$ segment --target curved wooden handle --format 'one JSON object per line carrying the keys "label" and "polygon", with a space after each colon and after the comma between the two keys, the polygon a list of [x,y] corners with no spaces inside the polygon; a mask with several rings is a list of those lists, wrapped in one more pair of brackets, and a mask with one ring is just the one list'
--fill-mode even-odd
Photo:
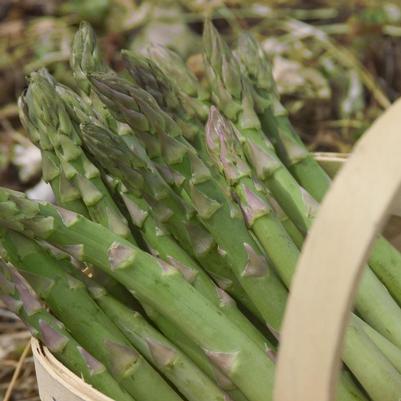
{"label": "curved wooden handle", "polygon": [[283,325],[274,392],[274,401],[332,401],[335,397],[335,391],[345,330],[353,303],[355,292],[372,244],[389,216],[394,201],[400,192],[401,180],[401,100],[399,100],[377,120],[359,142],[354,151],[334,181],[333,185],[320,207],[316,221],[311,229],[304,246],[293,282]]}

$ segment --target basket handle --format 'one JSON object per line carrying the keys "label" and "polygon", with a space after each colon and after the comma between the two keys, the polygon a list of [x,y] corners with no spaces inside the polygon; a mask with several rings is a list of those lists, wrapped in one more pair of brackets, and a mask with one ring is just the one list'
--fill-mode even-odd
{"label": "basket handle", "polygon": [[346,328],[358,284],[373,241],[381,231],[399,197],[401,184],[401,98],[375,122],[358,143],[354,151],[334,181],[318,212],[317,218],[307,237],[297,268],[292,285],[283,325],[274,392],[274,401],[333,401],[340,365],[341,352]]}

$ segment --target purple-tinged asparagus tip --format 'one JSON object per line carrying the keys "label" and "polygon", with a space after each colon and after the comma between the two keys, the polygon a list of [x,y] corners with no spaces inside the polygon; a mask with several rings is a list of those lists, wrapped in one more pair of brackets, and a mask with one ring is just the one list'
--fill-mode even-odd
{"label": "purple-tinged asparagus tip", "polygon": [[46,321],[41,319],[39,322],[40,333],[43,343],[48,347],[51,352],[61,352],[69,341],[68,337],[65,336],[54,329]]}
{"label": "purple-tinged asparagus tip", "polygon": [[104,344],[108,348],[109,352],[109,357],[112,367],[111,369],[114,374],[125,376],[130,374],[135,368],[139,358],[139,355],[133,348],[123,344],[117,343],[111,340],[106,340]]}
{"label": "purple-tinged asparagus tip", "polygon": [[106,370],[104,365],[95,358],[83,348],[81,346],[77,346],[78,350],[85,362],[88,368],[89,372],[91,376],[102,373]]}
{"label": "purple-tinged asparagus tip", "polygon": [[174,274],[178,272],[178,269],[174,266],[169,263],[168,263],[162,259],[158,258],[157,259],[159,264],[164,274]]}
{"label": "purple-tinged asparagus tip", "polygon": [[262,255],[257,253],[252,246],[247,243],[244,243],[244,248],[248,256],[248,260],[246,265],[242,274],[245,277],[262,277],[268,274],[269,270],[266,258]]}
{"label": "purple-tinged asparagus tip", "polygon": [[167,259],[170,264],[171,265],[177,269],[189,283],[193,283],[196,278],[198,274],[198,272],[182,263],[173,257],[171,256],[167,256]]}
{"label": "purple-tinged asparagus tip", "polygon": [[224,352],[212,351],[204,348],[204,351],[209,360],[224,373],[228,375],[234,370],[238,360],[238,351],[232,352]]}
{"label": "purple-tinged asparagus tip", "polygon": [[24,309],[28,316],[30,316],[34,314],[43,308],[36,294],[27,281],[13,268],[11,271],[14,283],[15,283],[16,289],[23,304]]}
{"label": "purple-tinged asparagus tip", "polygon": [[173,349],[151,338],[146,338],[146,342],[153,359],[157,365],[162,366],[160,367],[172,366],[177,356],[177,352]]}
{"label": "purple-tinged asparagus tip", "polygon": [[111,270],[116,271],[114,270],[121,269],[127,267],[132,264],[135,259],[136,253],[133,248],[117,242],[114,242],[108,250],[108,259],[110,264]]}
{"label": "purple-tinged asparagus tip", "polygon": [[219,128],[222,123],[222,117],[220,113],[216,107],[212,105],[210,108],[207,122],[206,127],[206,144],[210,153],[213,155],[219,152],[219,142],[220,144],[219,135]]}
{"label": "purple-tinged asparagus tip", "polygon": [[243,186],[241,193],[241,206],[247,225],[251,227],[257,219],[263,216],[268,214],[271,210],[271,208],[266,201],[259,197],[256,193],[246,186]]}
{"label": "purple-tinged asparagus tip", "polygon": [[16,314],[18,314],[20,310],[23,305],[22,301],[16,299],[9,295],[1,295],[0,298],[5,305],[8,310]]}
{"label": "purple-tinged asparagus tip", "polygon": [[72,211],[59,207],[57,207],[57,211],[63,223],[66,227],[70,227],[79,220],[79,215],[76,213]]}
{"label": "purple-tinged asparagus tip", "polygon": [[235,301],[227,292],[222,289],[218,287],[216,287],[216,290],[220,305],[224,307],[224,306],[231,305],[236,305],[236,303]]}

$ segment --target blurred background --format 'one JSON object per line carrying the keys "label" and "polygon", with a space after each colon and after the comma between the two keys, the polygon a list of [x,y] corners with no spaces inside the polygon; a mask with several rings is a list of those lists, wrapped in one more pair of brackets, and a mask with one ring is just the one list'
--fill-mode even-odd
{"label": "blurred background", "polygon": [[[24,87],[26,74],[45,66],[62,82],[75,87],[68,63],[72,37],[80,21],[87,20],[96,28],[105,55],[115,69],[122,68],[118,49],[129,48],[140,51],[144,44],[151,42],[170,46],[186,57],[191,68],[201,80],[203,75],[202,59],[199,53],[203,18],[206,14],[211,17],[222,34],[230,41],[243,29],[250,31],[256,36],[273,63],[273,71],[283,100],[297,129],[313,151],[349,152],[355,142],[378,115],[382,113],[401,93],[401,5],[400,1],[346,0],[279,0],[275,1],[207,0],[155,1],[111,0],[0,0],[0,184],[19,190],[40,191],[40,153],[27,139],[19,122],[16,100]],[[32,358],[29,353],[29,334],[19,322],[0,306],[0,400],[38,401]],[[12,376],[16,369],[21,369],[18,379]]]}

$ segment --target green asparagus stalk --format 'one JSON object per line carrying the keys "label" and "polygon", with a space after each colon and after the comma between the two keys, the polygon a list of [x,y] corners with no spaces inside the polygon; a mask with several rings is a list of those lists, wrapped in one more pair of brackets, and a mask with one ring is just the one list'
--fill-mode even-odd
{"label": "green asparagus stalk", "polygon": [[81,260],[94,265],[103,270],[119,281],[148,304],[177,325],[186,335],[200,346],[211,361],[223,371],[238,387],[250,401],[270,400],[273,382],[273,364],[248,337],[244,334],[212,304],[187,283],[178,270],[141,250],[109,230],[74,213],[45,203],[38,203],[27,199],[20,193],[2,188],[0,192],[0,224],[14,230],[45,240]]}
{"label": "green asparagus stalk", "polygon": [[368,397],[366,393],[360,384],[355,382],[355,378],[354,377],[349,370],[344,369],[342,372],[341,379],[342,386],[337,390],[337,398],[341,397],[342,388],[350,394],[355,400],[362,401],[368,401]]}
{"label": "green asparagus stalk", "polygon": [[[53,146],[45,134],[45,130],[38,131],[29,115],[29,108],[27,102],[30,93],[26,93],[19,98],[19,112],[21,120],[32,141],[38,146],[41,151],[42,157],[42,175],[45,181],[50,183],[58,205],[83,215],[89,218],[89,213],[87,207],[84,203],[79,189],[66,177],[59,159],[56,154]],[[110,278],[97,269],[93,274],[96,280],[100,280],[113,294],[116,297],[127,304],[132,303],[132,296],[120,285],[115,282],[108,282]],[[99,216],[99,213],[92,213],[92,216]],[[105,222],[104,215],[101,219]],[[47,75],[45,79],[51,79]]]}
{"label": "green asparagus stalk", "polygon": [[[132,191],[128,191],[122,184],[112,185],[121,189],[116,190],[119,192],[133,223],[141,230],[148,245],[153,252],[167,262],[173,263],[175,266],[180,267],[183,273],[201,293],[210,299],[231,317],[239,326],[243,326],[245,332],[248,331],[248,334],[264,348],[266,340],[261,335],[236,308],[234,303],[224,291],[215,286],[205,273],[204,274],[196,262],[189,256],[161,226],[151,214],[152,209],[144,198],[137,197]],[[59,85],[58,87],[62,92],[63,99],[67,100],[70,111],[70,116],[76,122],[81,124],[96,118],[96,114],[91,116],[91,110],[85,110],[79,100],[68,88],[64,88]],[[137,147],[138,144],[130,140],[129,145]]]}
{"label": "green asparagus stalk", "polygon": [[[103,287],[98,286],[93,280],[81,273],[65,260],[62,266],[59,262],[56,270],[53,259],[52,269],[57,271],[67,280],[68,276],[67,272],[86,284],[99,306],[129,340],[134,347],[138,351],[157,369],[169,379],[188,400],[199,400],[204,399],[220,401],[224,401],[225,394],[212,382],[184,355],[170,343],[141,316],[139,312],[135,312],[109,295]],[[42,262],[48,262],[49,258],[36,246],[32,242],[17,234],[11,234],[9,239],[23,250],[30,248],[42,255]],[[19,264],[22,272],[26,274],[26,264],[23,259]],[[43,281],[50,278],[48,273],[40,276]],[[32,277],[33,272],[30,268],[28,278]],[[5,244],[8,250],[10,245]],[[15,250],[11,253],[16,254]],[[60,273],[61,268],[64,272]]]}
{"label": "green asparagus stalk", "polygon": [[[83,210],[85,216],[90,216],[94,220],[109,227],[117,233],[134,242],[126,220],[121,214],[103,183],[98,170],[86,157],[82,151],[73,124],[67,115],[60,98],[55,92],[55,81],[44,71],[34,76],[25,96],[21,97],[21,104],[23,108],[19,114],[24,115],[24,120],[30,122],[28,126],[32,137],[37,137],[33,134],[38,132],[37,144],[42,151],[52,157],[52,169],[61,171],[60,181],[64,186],[55,188],[60,195],[55,197],[60,206],[68,208],[79,213]],[[108,288],[113,287],[113,293],[128,304],[132,302],[132,296],[122,287],[113,283],[107,284],[108,277],[99,271],[95,271],[96,280],[101,280]],[[65,202],[66,187],[76,196],[72,202]],[[62,129],[55,128],[64,126],[75,143],[67,142]],[[43,162],[43,175],[48,177],[48,164]],[[50,108],[53,110],[57,104],[59,112],[50,113]],[[36,104],[41,101],[41,108],[39,112]]]}
{"label": "green asparagus stalk", "polygon": [[[230,271],[226,261],[219,251],[212,237],[195,217],[191,211],[163,179],[147,157],[142,147],[134,137],[130,139],[135,146],[128,147],[122,138],[118,137],[99,125],[91,124],[86,124],[82,128],[85,143],[94,157],[112,175],[121,179],[129,191],[146,200],[151,208],[152,214],[158,222],[164,224],[187,253],[196,259],[218,284],[222,288],[231,294],[251,311],[258,313],[240,286],[234,275]],[[176,174],[171,174],[171,180],[176,181],[182,179]]]}
{"label": "green asparagus stalk", "polygon": [[25,101],[31,120],[35,123],[40,134],[43,138],[42,142],[50,142],[61,167],[67,179],[71,182],[71,186],[80,194],[92,219],[100,222],[110,228],[113,232],[126,238],[132,242],[134,241],[126,220],[119,210],[109,193],[102,180],[99,171],[86,156],[81,148],[80,138],[66,110],[62,101],[56,92],[54,85],[46,75],[36,73],[32,74]]}
{"label": "green asparagus stalk", "polygon": [[279,95],[273,79],[271,65],[264,54],[263,50],[250,34],[242,33],[239,38],[237,51],[236,54],[240,60],[245,73],[252,83],[254,90],[256,108],[262,124],[262,129],[271,139],[281,159],[304,188],[313,196],[318,200],[321,200],[325,192],[330,185],[330,178],[307,150],[293,128],[289,121],[287,112],[280,102]]}
{"label": "green asparagus stalk", "polygon": [[[171,50],[158,45],[152,45],[148,50],[150,57],[158,66],[170,79],[174,84],[176,90],[186,103],[191,103],[193,109],[199,110],[198,116],[203,122],[207,119],[209,104],[209,95],[200,85],[192,73],[178,54]],[[280,219],[296,244],[300,247],[303,241],[302,235],[294,224],[284,212],[276,201],[273,205]]]}
{"label": "green asparagus stalk", "polygon": [[[160,202],[166,199],[159,199],[160,194],[156,194],[156,199],[153,195],[153,202],[151,206],[162,221],[168,219],[167,225],[169,229],[178,240],[181,246],[189,253],[198,260],[200,264],[212,274],[215,279],[225,284],[225,288],[246,306],[250,310],[255,314],[257,310],[249,300],[227,265],[227,264],[217,252],[217,248],[212,238],[200,224],[188,214],[188,210],[180,200],[170,191],[165,196],[169,197],[170,204],[169,209],[175,212],[167,219],[166,213],[166,207]],[[96,42],[95,34],[88,24],[81,24],[80,28],[75,37],[72,52],[72,58],[71,63],[75,74],[79,82],[84,81],[84,77],[93,72],[104,72],[106,69],[111,76],[115,74],[105,67],[105,63],[100,57],[100,52]],[[133,147],[138,148],[138,144],[132,140],[132,136],[124,132],[123,139],[131,149]],[[98,108],[97,95],[87,87],[85,82],[83,89],[90,92],[92,98],[96,103],[96,108]],[[110,123],[110,119],[106,112],[106,121]],[[179,180],[179,176],[173,176],[173,179]],[[184,231],[182,222],[186,222]],[[167,175],[166,169],[161,170]],[[79,108],[75,106],[75,111]]]}
{"label": "green asparagus stalk", "polygon": [[234,300],[223,290],[218,287],[214,283],[196,262],[176,242],[169,234],[166,229],[157,222],[151,213],[151,208],[144,199],[138,197],[122,188],[122,196],[134,222],[142,232],[145,240],[154,255],[159,257],[168,263],[180,270],[183,275],[198,291],[215,305],[253,341],[263,350],[271,349],[272,345],[263,336],[245,317],[237,308]]}
{"label": "green asparagus stalk", "polygon": [[187,99],[183,99],[178,88],[163,71],[159,68],[155,62],[148,58],[130,51],[124,50],[123,53],[127,70],[132,78],[140,87],[148,92],[154,97],[161,109],[171,115],[180,128],[183,135],[195,148],[198,152],[199,157],[207,164],[213,175],[219,182],[222,186],[226,185],[220,174],[216,171],[214,166],[208,155],[205,142],[204,134],[204,126],[203,119],[199,117],[191,102],[188,102]]}
{"label": "green asparagus stalk", "polygon": [[285,290],[274,272],[269,270],[266,260],[259,250],[258,246],[248,231],[237,207],[215,179],[208,168],[197,155],[195,150],[181,136],[179,128],[170,117],[159,108],[156,102],[148,93],[120,78],[109,79],[98,74],[90,77],[102,100],[115,112],[117,118],[129,124],[136,132],[143,142],[150,156],[158,163],[163,164],[182,177],[181,186],[191,201],[199,219],[212,234],[217,243],[226,254],[226,258],[237,279],[272,330],[279,329],[285,306]]}
{"label": "green asparagus stalk", "polygon": [[317,209],[317,202],[298,184],[279,159],[271,142],[263,135],[258,117],[255,112],[253,100],[251,95],[249,82],[241,75],[240,68],[230,50],[211,23],[206,21],[204,31],[204,58],[209,81],[213,83],[212,99],[222,113],[237,127],[244,150],[249,162],[255,171],[258,178],[265,183],[284,210],[291,218],[300,230],[305,234],[310,226],[314,215]]}
{"label": "green asparagus stalk", "polygon": [[145,240],[152,250],[162,259],[176,266],[201,294],[205,296],[216,305],[254,341],[263,349],[267,347],[271,349],[271,345],[266,343],[266,339],[261,334],[242,314],[236,307],[235,302],[222,290],[217,287],[203,271],[199,266],[174,240],[157,222],[151,214],[151,209],[146,200],[137,196],[125,188],[121,193],[121,196],[131,217],[132,222],[141,229]]}
{"label": "green asparagus stalk", "polygon": [[[302,232],[306,233],[312,223],[317,210],[318,204],[296,181],[276,155],[273,145],[263,134],[260,127],[260,122],[255,113],[252,98],[249,92],[249,82],[241,77],[240,69],[230,50],[210,22],[206,22],[204,34],[205,50],[204,54],[210,81],[214,83],[213,97],[220,109],[235,125],[246,156],[257,177],[264,182],[280,205]],[[397,345],[401,347],[401,310],[394,300],[371,269],[367,267],[361,281],[356,300],[356,308],[366,322]]]}
{"label": "green asparagus stalk", "polygon": [[182,104],[189,105],[190,109],[195,111],[199,119],[203,122],[205,122],[208,116],[210,97],[209,91],[202,87],[197,79],[186,65],[183,59],[174,51],[166,47],[159,45],[152,44],[147,50],[149,56],[171,81],[174,85],[174,88],[177,92]]}
{"label": "green asparagus stalk", "polygon": [[101,287],[89,283],[89,288],[92,295],[101,308],[126,336],[139,352],[174,384],[183,396],[189,401],[211,400],[222,401],[226,401],[226,396],[187,356],[155,329],[137,312],[131,310],[113,298]]}
{"label": "green asparagus stalk", "polygon": [[[157,322],[161,327],[162,331],[165,331],[167,336],[171,336],[171,340],[176,342],[176,344],[182,348],[198,365],[224,389],[228,392],[233,400],[243,399],[239,397],[238,390],[234,390],[230,381],[214,368],[210,369],[210,365],[205,357],[197,351],[192,343],[188,343],[188,339],[178,333],[176,329],[169,327],[165,327],[166,322],[160,322],[160,317],[155,317]],[[159,231],[156,225],[151,221],[146,222],[147,218],[142,224],[143,228],[147,223],[151,231],[148,235],[149,240],[156,246],[162,241],[164,234]],[[342,384],[338,388],[339,394],[339,399],[348,399],[349,395]],[[177,255],[175,253],[168,252],[171,254],[175,255],[175,259],[187,265],[185,266],[191,266],[190,261],[183,258],[181,254]],[[274,361],[274,353],[271,346],[267,348],[267,353]],[[140,202],[135,203],[139,206],[135,206],[136,216],[138,216],[138,213]],[[147,209],[143,208],[144,213],[141,215],[146,218],[147,213]],[[153,242],[149,237],[150,233],[153,237]],[[152,317],[152,312],[147,314]],[[239,328],[242,326],[237,324]],[[260,340],[255,342],[260,343]],[[174,333],[171,333],[172,329]],[[160,254],[159,256],[163,258]],[[186,274],[188,277],[188,272]]]}
{"label": "green asparagus stalk", "polygon": [[80,194],[70,183],[65,176],[59,165],[57,156],[55,156],[53,147],[50,142],[41,136],[40,131],[38,131],[29,117],[28,108],[26,102],[25,95],[21,95],[18,101],[19,116],[22,124],[29,135],[31,140],[41,151],[42,165],[42,176],[45,182],[49,183],[55,196],[57,204],[68,209],[89,217],[87,209],[81,198]]}
{"label": "green asparagus stalk", "polygon": [[[148,203],[143,199],[130,192],[125,188],[121,194],[123,200],[131,217],[132,222],[141,229],[145,240],[150,247],[157,253],[157,256],[181,269],[182,272],[198,291],[205,296],[221,309],[223,312],[257,343],[263,348],[271,346],[254,326],[248,321],[236,307],[235,303],[222,289],[221,291],[203,271],[195,261],[191,258],[157,222],[151,214],[151,209]],[[74,99],[69,98],[70,102],[75,103]],[[79,115],[74,117],[78,119]]]}
{"label": "green asparagus stalk", "polygon": [[90,25],[86,22],[82,21],[74,37],[72,45],[70,63],[76,82],[84,92],[88,95],[91,93],[91,85],[87,78],[87,73],[98,72],[107,72],[111,71],[110,67],[105,63],[96,41],[96,34]]}
{"label": "green asparagus stalk", "polygon": [[[162,331],[173,341],[182,348],[185,343],[184,349],[212,379],[229,392],[232,398],[236,401],[241,401],[245,397],[241,397],[238,390],[234,390],[235,386],[216,368],[212,366],[206,356],[198,346],[190,340],[162,316],[154,311],[152,311],[151,317]],[[66,103],[69,108],[70,116],[78,124],[88,118],[98,118],[100,115],[94,115],[95,110],[85,107],[87,103],[81,100],[76,94],[67,88],[57,84],[56,89]],[[97,269],[91,269],[91,274],[95,280],[103,285],[117,297],[123,300],[125,304],[129,304],[127,297],[121,298],[124,293],[123,288],[119,288],[120,284],[115,281]],[[151,218],[147,218],[143,225],[145,229],[145,237],[154,249],[163,242],[159,237],[162,232],[156,224]],[[139,222],[138,214],[133,209],[132,199],[127,199],[128,209],[134,222]],[[219,291],[215,293],[214,299],[219,300],[219,305],[228,305],[228,302],[221,302],[224,297],[218,296],[224,292]],[[177,258],[179,252],[170,256]],[[188,260],[183,259],[182,263],[188,264]],[[106,123],[110,122],[110,118],[106,118]],[[145,202],[145,199],[138,198]],[[145,309],[149,311],[149,306]],[[155,233],[159,235],[151,235]]]}
{"label": "green asparagus stalk", "polygon": [[194,147],[197,151],[198,155],[209,168],[212,175],[219,183],[222,187],[226,187],[227,184],[221,175],[216,169],[208,154],[204,134],[204,125],[202,119],[197,115],[196,111],[191,104],[182,100],[178,90],[172,81],[159,68],[152,60],[136,53],[124,50],[123,53],[127,70],[134,81],[143,89],[150,93],[155,99],[160,108],[170,115],[178,125],[183,135]]}
{"label": "green asparagus stalk", "polygon": [[302,233],[298,229],[271,194],[266,188],[262,187],[262,191],[266,193],[271,205],[271,206],[277,217],[297,247],[301,249],[304,241],[304,237]]}
{"label": "green asparagus stalk", "polygon": [[[154,309],[147,306],[146,309],[146,313],[164,335],[190,358],[193,362],[225,392],[231,397],[233,401],[246,401],[247,399],[237,387],[218,367],[214,365],[204,352],[194,341],[190,339],[180,330],[168,320],[164,318],[156,311]],[[269,357],[274,354],[271,350],[266,353]]]}
{"label": "green asparagus stalk", "polygon": [[[112,320],[108,318],[91,298],[82,282],[76,279],[70,274],[65,271],[58,261],[32,241],[17,233],[11,232],[5,232],[1,240],[3,246],[6,252],[6,257],[14,264],[29,282],[40,297],[44,299],[52,311],[65,325],[79,343],[104,364],[118,382],[137,400],[160,400],[160,398],[177,401],[181,399],[163,379],[128,341]],[[95,335],[88,335],[88,329]]]}
{"label": "green asparagus stalk", "polygon": [[[206,130],[208,148],[216,164],[223,173],[237,195],[237,199],[242,209],[246,221],[270,257],[286,286],[290,288],[292,277],[295,271],[297,261],[299,257],[299,251],[274,213],[268,199],[264,197],[262,193],[258,191],[253,181],[251,171],[235,135],[233,128],[216,109],[212,106]],[[370,372],[370,367],[366,373],[366,365],[362,356],[372,351],[372,347],[360,332],[353,332],[351,327],[352,335],[346,336],[346,341],[352,341],[352,346],[346,345],[343,357],[348,366],[364,385],[367,376]],[[356,358],[359,352],[360,358]],[[358,349],[357,353],[354,348]]]}
{"label": "green asparagus stalk", "polygon": [[[256,108],[262,124],[262,129],[271,139],[280,157],[301,185],[317,200],[321,201],[330,187],[331,180],[309,152],[291,124],[287,112],[280,102],[279,95],[274,84],[269,61],[260,46],[251,35],[245,33],[240,36],[237,53],[246,74],[251,81],[254,89]],[[397,302],[401,305],[401,253],[380,235],[373,247],[369,261],[370,267],[385,285]]]}
{"label": "green asparagus stalk", "polygon": [[[189,215],[187,210],[178,198],[170,192],[169,196],[171,205],[170,208],[175,211],[170,218],[168,223],[169,229],[176,237],[187,252],[196,257],[203,267],[222,285],[239,301],[255,314],[257,314],[257,310],[248,298],[225,262],[219,254],[212,238],[198,222]],[[74,40],[71,63],[79,83],[82,82],[87,75],[94,71],[103,71],[108,70],[105,66],[105,62],[100,57],[100,52],[97,45],[95,34],[88,24],[81,24],[80,28]],[[123,135],[124,140],[131,149],[133,147],[138,148],[138,144],[132,140],[131,135]],[[75,111],[82,113],[76,100],[69,96],[69,102],[73,107]],[[116,126],[116,123],[110,125],[110,116],[102,111],[102,116],[106,114],[105,119],[100,119],[108,125]],[[166,219],[165,210],[167,209],[153,207],[154,210],[158,210],[162,215],[162,219]],[[96,103],[96,109],[99,109],[99,102],[96,102],[97,96],[91,90],[91,97]],[[153,206],[159,202],[160,198],[153,196]],[[170,172],[162,168],[160,172],[164,172],[164,177]],[[172,179],[181,179],[173,175]],[[89,88],[82,88],[88,92]],[[170,104],[173,101],[170,95]],[[185,222],[184,228],[182,223]]]}
{"label": "green asparagus stalk", "polygon": [[364,332],[368,335],[371,340],[383,354],[392,364],[396,368],[399,373],[401,373],[401,350],[386,338],[379,333],[361,319],[355,316],[355,318],[362,328]]}
{"label": "green asparagus stalk", "polygon": [[345,362],[348,366],[352,365],[352,359],[360,359],[363,351],[364,359],[363,364],[365,365],[363,371],[355,371],[351,370],[365,389],[373,401],[393,401],[398,399],[401,389],[401,375],[389,361],[364,331],[356,319],[351,319],[346,335],[344,353],[344,358]]}
{"label": "green asparagus stalk", "polygon": [[[148,50],[149,56],[165,74],[170,78],[170,82],[174,83],[174,88],[176,92],[182,100],[181,103],[191,104],[191,110],[196,110],[199,120],[203,122],[207,119],[209,106],[209,94],[202,88],[197,80],[179,55],[172,50],[158,45],[152,45]],[[303,237],[299,230],[285,213],[276,201],[272,198],[272,205],[281,221],[284,226],[298,247],[302,246]]]}
{"label": "green asparagus stalk", "polygon": [[178,93],[169,79],[158,67],[153,61],[143,56],[127,50],[123,50],[122,53],[127,70],[135,83],[154,97],[157,103],[164,111],[172,113],[176,122],[180,127],[184,136],[190,143],[194,143],[197,138],[201,139],[201,133],[203,132],[202,125],[199,123],[195,113],[189,106],[182,103]]}
{"label": "green asparagus stalk", "polygon": [[[256,328],[243,316],[236,307],[235,302],[222,290],[215,285],[199,266],[174,240],[160,224],[156,220],[151,214],[152,210],[146,200],[135,195],[132,191],[128,191],[123,185],[119,184],[119,191],[133,222],[141,231],[147,244],[155,255],[179,268],[183,274],[187,279],[201,294],[205,296],[221,309],[223,313],[227,316],[265,351],[272,347]],[[166,327],[168,324],[162,316],[157,316],[153,313],[156,324]],[[159,323],[162,318],[163,323]],[[178,331],[175,327],[174,331]]]}
{"label": "green asparagus stalk", "polygon": [[106,369],[104,365],[90,354],[77,342],[71,336],[62,323],[51,315],[40,302],[33,290],[24,278],[19,274],[15,268],[0,261],[0,298],[11,311],[17,314],[26,325],[32,334],[42,342],[56,357],[59,361],[79,377],[81,377],[95,388],[116,401],[132,401],[134,400],[117,382]]}
{"label": "green asparagus stalk", "polygon": [[263,248],[266,252],[286,286],[289,288],[299,255],[299,251],[277,217],[269,200],[257,188],[253,179],[252,171],[246,160],[240,144],[234,131],[234,127],[222,116],[216,108],[212,105],[206,128],[206,141],[210,155],[231,186],[249,229],[253,231]]}
{"label": "green asparagus stalk", "polygon": [[[104,139],[100,141],[98,142],[104,144],[107,142],[104,140]],[[92,136],[93,136],[93,135],[92,134]],[[109,147],[109,146],[108,145],[108,147]],[[115,147],[114,146],[114,148],[115,148]]]}

